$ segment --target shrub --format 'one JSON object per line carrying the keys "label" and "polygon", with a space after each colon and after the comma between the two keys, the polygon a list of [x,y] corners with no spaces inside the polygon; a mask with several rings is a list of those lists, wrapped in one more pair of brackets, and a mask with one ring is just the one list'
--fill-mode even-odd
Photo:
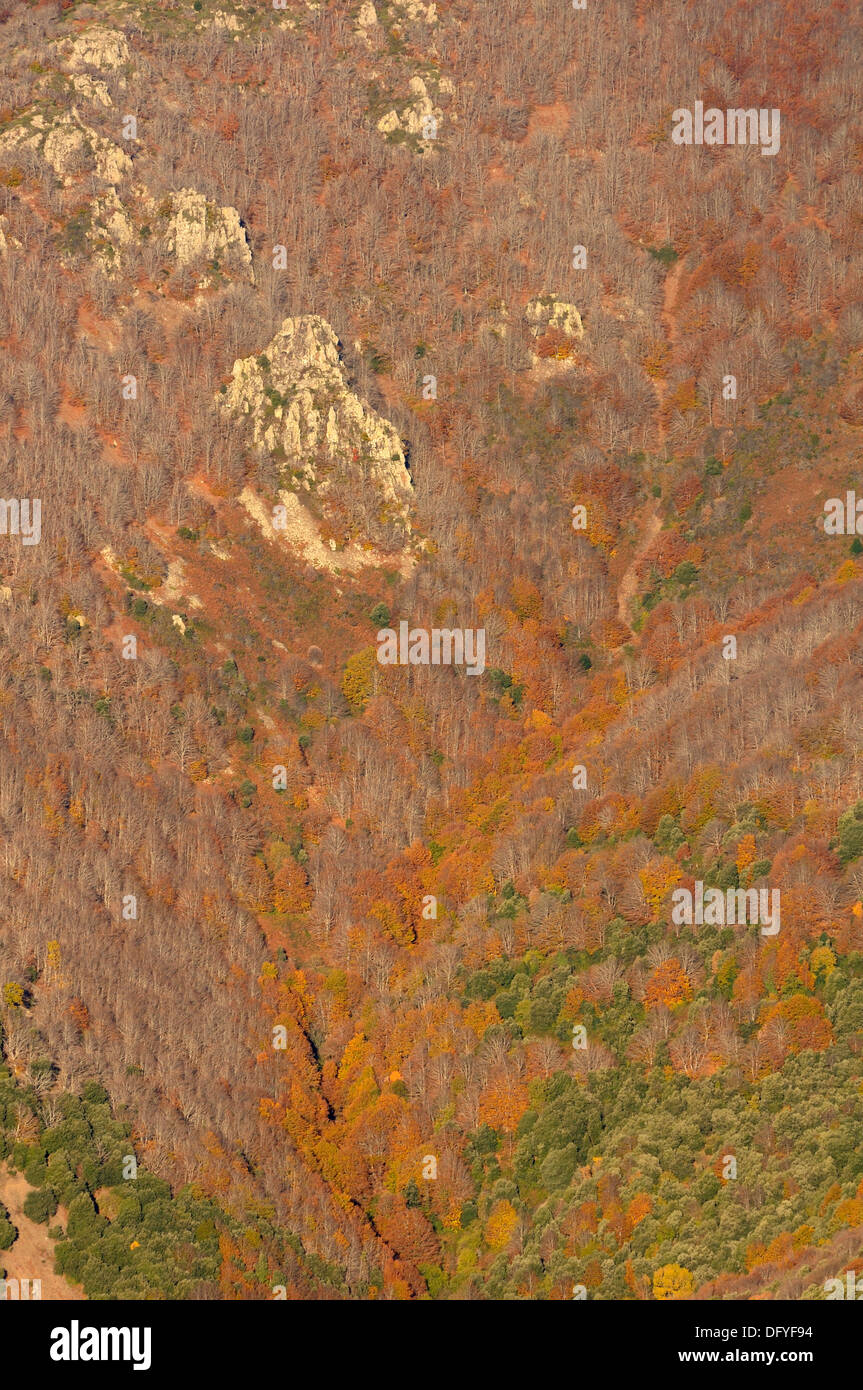
{"label": "shrub", "polygon": [[17,1231],[9,1219],[9,1214],[4,1205],[0,1202],[0,1250],[5,1250],[10,1248],[17,1237]]}
{"label": "shrub", "polygon": [[23,1206],[24,1215],[34,1222],[44,1223],[56,1212],[58,1203],[55,1195],[51,1189],[43,1187],[30,1192],[25,1199]]}
{"label": "shrub", "polygon": [[675,580],[682,585],[691,585],[698,577],[698,570],[694,563],[688,560],[682,562],[675,568],[673,576]]}
{"label": "shrub", "polygon": [[855,806],[841,815],[838,822],[839,854],[840,862],[844,865],[860,856],[863,851],[863,801],[858,801]]}

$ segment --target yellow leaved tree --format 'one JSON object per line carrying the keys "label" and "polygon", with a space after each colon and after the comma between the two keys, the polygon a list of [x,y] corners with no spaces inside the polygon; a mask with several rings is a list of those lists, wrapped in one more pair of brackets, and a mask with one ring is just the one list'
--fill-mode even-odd
{"label": "yellow leaved tree", "polygon": [[695,1282],[693,1274],[684,1267],[673,1263],[657,1269],[653,1276],[653,1290],[654,1298],[661,1300],[678,1300],[687,1298],[694,1292]]}

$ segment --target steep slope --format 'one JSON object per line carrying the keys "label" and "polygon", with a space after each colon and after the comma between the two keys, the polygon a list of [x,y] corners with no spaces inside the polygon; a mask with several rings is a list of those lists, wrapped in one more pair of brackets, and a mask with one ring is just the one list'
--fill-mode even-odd
{"label": "steep slope", "polygon": [[[853,99],[859,19],[832,3],[631,14],[631,6],[378,4],[173,9],[106,4],[13,10],[3,21],[0,449],[6,498],[20,502],[0,535],[0,818],[2,1047],[34,1130],[16,1164],[49,1166],[47,1107],[112,1106],[129,1119],[141,1165],[171,1187],[195,1266],[182,1297],[403,1298],[612,1298],[824,1296],[824,1280],[857,1264],[863,1212],[859,1069],[863,1013],[863,799],[857,726],[863,605],[863,542],[824,523],[859,475],[863,333],[857,191],[863,137]],[[698,91],[708,104],[783,107],[780,149],[675,145],[670,112]],[[376,661],[379,632],[408,627],[486,634],[486,669]],[[679,919],[675,894],[780,892],[782,925]],[[84,1227],[106,1234],[96,1192],[121,1182],[95,1169],[80,1180]],[[57,1257],[92,1292],[104,1274],[77,1248]],[[183,1185],[213,1208],[190,1217]]]}

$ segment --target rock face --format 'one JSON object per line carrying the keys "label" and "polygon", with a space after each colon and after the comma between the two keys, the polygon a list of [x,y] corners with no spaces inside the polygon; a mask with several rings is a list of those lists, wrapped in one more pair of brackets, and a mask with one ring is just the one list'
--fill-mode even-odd
{"label": "rock face", "polygon": [[[109,275],[122,271],[124,251],[146,236],[155,235],[169,260],[178,267],[207,261],[224,276],[242,278],[254,284],[251,252],[237,210],[231,207],[220,207],[188,188],[169,194],[157,202],[142,185],[137,185],[122,202],[113,186],[92,201],[87,218],[86,237],[103,272]],[[205,275],[199,282],[200,289],[213,283],[213,275]]]}
{"label": "rock face", "polygon": [[432,149],[432,142],[437,138],[439,125],[444,114],[433,102],[423,78],[416,75],[410,79],[409,88],[411,96],[409,101],[401,104],[400,109],[392,109],[377,121],[377,128],[383,135],[391,136],[398,132],[411,136],[420,137],[420,150],[424,153]]}
{"label": "rock face", "polygon": [[532,337],[536,340],[535,349],[530,355],[532,368],[543,376],[554,375],[571,367],[577,355],[577,342],[585,336],[580,314],[575,305],[561,301],[553,294],[545,294],[527,304],[525,315]]}
{"label": "rock face", "polygon": [[240,21],[237,15],[226,11],[219,10],[214,12],[212,19],[212,27],[215,29],[220,29],[228,31],[232,33],[238,33],[241,29]]}
{"label": "rock face", "polygon": [[104,184],[116,185],[132,171],[132,162],[126,152],[85,125],[74,106],[70,112],[64,112],[51,119],[37,112],[26,122],[9,129],[0,139],[0,160],[7,161],[26,152],[39,158],[68,186],[77,174],[91,169]]}
{"label": "rock face", "polygon": [[261,355],[235,361],[230,384],[217,399],[232,416],[248,418],[254,443],[272,454],[282,465],[282,481],[309,492],[341,541],[360,532],[375,540],[395,530],[403,535],[410,531],[409,502],[412,487],[402,444],[393,426],[373,411],[349,389],[340,357],[338,340],[331,326],[317,314],[287,319]]}
{"label": "rock face", "polygon": [[363,0],[356,21],[356,27],[360,30],[365,30],[373,28],[378,25],[378,20],[374,5],[371,0]]}
{"label": "rock face", "polygon": [[391,0],[391,7],[394,12],[411,21],[420,21],[430,24],[437,23],[436,4],[432,3],[426,5],[420,0]]}
{"label": "rock face", "polygon": [[104,71],[123,68],[131,61],[128,44],[123,34],[93,24],[71,40],[61,40],[57,46],[59,53],[71,71],[78,72],[90,67]]}
{"label": "rock face", "polygon": [[109,188],[103,197],[95,199],[91,207],[91,218],[86,237],[94,250],[96,260],[106,274],[111,275],[119,269],[122,250],[136,239],[136,230],[126,209],[120,200],[114,188]]}
{"label": "rock face", "polygon": [[94,79],[86,74],[72,76],[70,80],[76,96],[85,102],[110,108],[113,104],[105,82],[99,79]]}
{"label": "rock face", "polygon": [[566,338],[577,340],[583,338],[584,330],[580,314],[575,305],[561,301],[553,294],[547,294],[533,300],[527,305],[525,316],[534,337],[539,337],[551,330],[555,330]]}
{"label": "rock face", "polygon": [[194,190],[183,189],[170,195],[170,208],[165,235],[169,252],[181,266],[203,259],[209,262],[216,261],[220,269],[232,270],[250,283],[254,283],[251,251],[237,211],[232,207],[219,207]]}
{"label": "rock face", "polygon": [[[390,23],[399,21],[422,22],[432,25],[437,24],[436,3],[425,5],[419,0],[390,0],[386,8]],[[372,0],[363,0],[356,19],[355,28],[360,32],[370,32],[380,23]]]}

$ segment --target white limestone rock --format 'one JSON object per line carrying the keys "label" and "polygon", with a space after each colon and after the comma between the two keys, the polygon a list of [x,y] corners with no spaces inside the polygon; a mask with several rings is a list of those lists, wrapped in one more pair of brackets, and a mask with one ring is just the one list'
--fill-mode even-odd
{"label": "white limestone rock", "polygon": [[212,17],[211,26],[213,28],[227,31],[231,33],[239,33],[242,27],[239,18],[236,14],[226,11],[220,10],[215,12]]}
{"label": "white limestone rock", "polygon": [[60,40],[56,46],[61,58],[72,72],[80,72],[89,67],[105,71],[123,69],[130,61],[130,52],[126,38],[121,32],[92,24],[73,38]]}
{"label": "white limestone rock", "polygon": [[534,337],[540,337],[549,330],[556,330],[571,340],[580,340],[585,335],[580,313],[575,305],[561,301],[553,294],[546,294],[529,302],[524,315]]}
{"label": "white limestone rock", "polygon": [[[220,207],[193,190],[183,189],[157,200],[141,185],[132,186],[122,201],[113,186],[92,202],[86,236],[98,263],[106,274],[113,275],[122,271],[125,251],[149,234],[160,241],[166,257],[177,267],[203,262],[216,263],[221,273],[254,283],[251,252],[237,211],[230,207]],[[199,282],[198,289],[211,285],[213,277],[207,274]]]}
{"label": "white limestone rock", "polygon": [[361,6],[356,21],[356,26],[358,30],[366,31],[374,28],[378,26],[378,18],[372,0],[365,0]]}
{"label": "white limestone rock", "polygon": [[29,120],[13,127],[0,137],[0,161],[13,160],[24,151],[36,154],[66,186],[71,185],[78,174],[90,169],[104,184],[117,185],[132,172],[132,161],[122,149],[85,124],[74,106],[70,110],[48,118],[39,112]]}
{"label": "white limestone rock", "polygon": [[438,136],[444,113],[434,103],[423,78],[417,75],[410,79],[409,88],[410,98],[384,114],[377,123],[378,132],[388,137],[399,131],[411,136],[420,137],[419,149],[423,153],[429,152]]}
{"label": "white limestone rock", "polygon": [[165,231],[168,252],[174,257],[178,265],[183,266],[201,260],[218,262],[220,269],[232,271],[253,285],[255,279],[252,264],[252,254],[237,210],[232,207],[219,207],[194,190],[186,188],[169,195],[170,204]]}
{"label": "white limestone rock", "polygon": [[437,24],[436,3],[426,5],[420,0],[390,0],[391,11],[406,20],[423,22],[430,25]]}
{"label": "white limestone rock", "polygon": [[330,325],[317,314],[285,319],[281,328],[261,354],[234,362],[231,383],[215,398],[231,416],[248,419],[254,443],[282,460],[284,481],[313,493],[325,512],[330,504],[342,515],[346,506],[356,517],[358,506],[368,521],[372,512],[379,523],[395,522],[401,531],[410,532],[409,503],[412,487],[402,443],[394,427],[377,414],[350,389],[340,357],[338,338]]}
{"label": "white limestone rock", "polygon": [[71,75],[70,82],[76,96],[85,102],[111,109],[113,103],[105,82],[100,79],[95,79],[86,74]]}
{"label": "white limestone rock", "polygon": [[111,276],[120,271],[123,249],[134,243],[137,237],[136,229],[128,210],[120,200],[116,190],[112,187],[92,204],[90,224],[87,233],[87,241],[93,249],[95,258],[105,274]]}

